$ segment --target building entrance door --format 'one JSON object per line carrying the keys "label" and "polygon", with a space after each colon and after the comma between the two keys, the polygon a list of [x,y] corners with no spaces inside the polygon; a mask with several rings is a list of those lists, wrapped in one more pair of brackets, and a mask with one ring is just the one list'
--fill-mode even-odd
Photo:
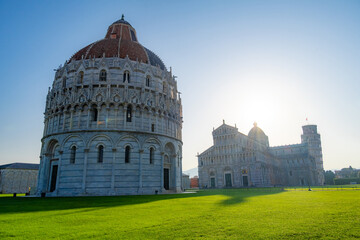
{"label": "building entrance door", "polygon": [[246,187],[248,186],[248,176],[243,176],[243,186]]}
{"label": "building entrance door", "polygon": [[211,188],[215,188],[215,178],[211,178]]}
{"label": "building entrance door", "polygon": [[301,177],[301,185],[304,186],[305,184],[303,177],[302,179]]}
{"label": "building entrance door", "polygon": [[228,173],[226,174],[225,175],[225,179],[226,187],[232,187],[231,175],[232,174]]}
{"label": "building entrance door", "polygon": [[57,175],[58,169],[58,165],[52,165],[51,178],[50,188],[50,192],[53,192],[55,190],[56,186]]}
{"label": "building entrance door", "polygon": [[169,174],[169,170],[168,168],[164,168],[164,188],[167,190],[169,190],[169,176],[170,178]]}

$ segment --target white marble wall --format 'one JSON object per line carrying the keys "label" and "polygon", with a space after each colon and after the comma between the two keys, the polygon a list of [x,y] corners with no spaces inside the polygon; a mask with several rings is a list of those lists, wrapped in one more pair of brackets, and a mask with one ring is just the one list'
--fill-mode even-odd
{"label": "white marble wall", "polygon": [[[45,191],[48,195],[57,196],[136,194],[153,194],[157,191],[164,192],[163,174],[164,168],[170,168],[170,190],[177,192],[181,190],[182,144],[181,140],[182,118],[182,109],[180,96],[177,91],[177,84],[171,72],[146,64],[119,58],[106,58],[75,61],[57,70],[52,89],[48,92],[45,114],[44,136],[42,140],[41,160],[38,187],[38,195]],[[52,172],[52,165],[58,165],[58,172],[55,191],[50,192]],[[104,146],[103,163],[98,163],[98,149],[100,145]],[[125,163],[125,146],[131,146],[130,163]],[[74,145],[77,149],[75,163],[70,163],[71,149]],[[107,81],[99,81],[99,72],[105,68],[107,74]],[[150,147],[154,148],[154,160],[152,164],[148,163]],[[123,74],[126,70],[130,72],[130,82],[123,82]],[[132,117],[129,123],[126,118],[129,105],[132,109]],[[146,86],[146,77],[151,79],[150,86]],[[94,107],[98,113],[96,121],[94,121]],[[82,83],[79,79],[80,72],[84,73]],[[163,162],[165,158],[171,160],[167,163]]]}
{"label": "white marble wall", "polygon": [[20,169],[1,169],[0,172],[0,193],[25,193],[29,192],[29,186],[32,190],[36,187],[37,181],[38,170]]}

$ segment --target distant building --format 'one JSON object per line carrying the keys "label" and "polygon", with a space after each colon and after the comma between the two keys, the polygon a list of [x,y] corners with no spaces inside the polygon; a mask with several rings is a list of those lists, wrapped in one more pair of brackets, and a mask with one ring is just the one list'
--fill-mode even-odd
{"label": "distant building", "polygon": [[349,168],[343,168],[340,170],[335,170],[335,178],[360,178],[360,169],[352,168],[350,165]]}
{"label": "distant building", "polygon": [[250,131],[247,136],[239,132],[237,128],[225,124],[225,123],[212,132],[214,145],[199,155],[198,156],[199,182],[200,188],[246,187],[250,186],[257,187],[261,187],[281,185],[324,185],[323,164],[320,134],[317,134],[317,125],[309,125],[303,126],[303,133],[301,136],[301,143],[289,145],[273,147],[269,146],[268,136],[254,123],[254,127]]}
{"label": "distant building", "polygon": [[199,178],[200,177],[196,176],[190,179],[190,188],[198,188],[199,186]]}
{"label": "distant building", "polygon": [[198,168],[197,167],[193,168],[182,172],[184,173],[188,175],[189,175],[190,178],[196,176],[198,176]]}
{"label": "distant building", "polygon": [[190,187],[190,180],[189,175],[183,173],[182,176],[182,184],[183,190],[191,188]]}
{"label": "distant building", "polygon": [[32,189],[36,187],[38,174],[39,164],[19,163],[10,163],[12,164],[0,165],[0,193],[25,193],[29,192],[30,188]]}

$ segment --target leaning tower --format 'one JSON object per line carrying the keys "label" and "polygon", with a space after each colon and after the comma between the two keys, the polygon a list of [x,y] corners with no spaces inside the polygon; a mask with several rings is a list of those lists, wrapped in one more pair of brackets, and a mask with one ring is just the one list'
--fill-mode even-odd
{"label": "leaning tower", "polygon": [[139,43],[135,29],[123,17],[108,27],[105,38],[94,42],[76,52],[72,57],[56,70],[54,81],[47,95],[41,153],[37,192],[38,195],[57,196],[105,195],[138,194],[151,194],[165,192],[181,192],[182,140],[182,105],[175,78],[157,55]]}
{"label": "leaning tower", "polygon": [[309,153],[311,156],[315,158],[316,165],[317,181],[317,185],[322,185],[324,184],[323,163],[322,150],[321,143],[320,134],[317,133],[317,126],[315,125],[306,125],[302,127],[303,129],[303,134],[301,135],[301,139],[302,143],[306,143],[308,145]]}

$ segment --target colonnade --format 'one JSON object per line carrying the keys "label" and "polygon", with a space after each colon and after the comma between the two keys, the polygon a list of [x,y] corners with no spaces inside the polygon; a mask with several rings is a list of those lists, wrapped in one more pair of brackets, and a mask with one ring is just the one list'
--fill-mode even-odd
{"label": "colonnade", "polygon": [[[53,178],[52,175],[52,166],[56,164],[58,169],[56,179],[56,185],[54,193],[51,193],[54,197],[59,194],[59,188],[61,181],[61,168],[64,163],[63,151],[56,148],[56,153],[47,151],[40,156],[40,169],[38,177],[38,185],[37,194],[39,195],[44,192],[50,192],[51,182]],[[164,169],[168,167],[170,175],[169,179],[170,190],[181,191],[181,165],[182,157],[177,154],[171,154],[161,151],[160,154],[160,165],[158,177],[160,177],[159,181],[160,185],[160,193],[164,191]],[[75,194],[79,195],[86,195],[87,193],[88,162],[89,154],[91,150],[87,147],[78,150],[84,151],[81,178],[81,190]],[[116,157],[117,148],[112,148],[111,174],[110,191],[106,194],[111,195],[116,195],[115,172],[117,162]],[[139,156],[138,169],[138,187],[137,194],[143,194],[143,173],[144,172],[143,159],[144,149],[138,149]],[[165,164],[164,160],[165,154],[170,158],[170,162]],[[180,181],[176,178],[180,177]],[[98,164],[104,164],[103,162]]]}
{"label": "colonnade", "polygon": [[[45,120],[44,136],[56,133],[75,130],[88,129],[116,129],[159,133],[179,139],[181,139],[181,123],[173,118],[157,112],[153,112],[142,109],[138,107],[132,110],[132,118],[131,122],[127,121],[127,106],[116,108],[103,107],[97,107],[97,111],[98,115],[96,121],[93,121],[92,114],[93,109],[87,106],[80,110],[76,110],[73,108],[56,113],[46,117]],[[150,117],[145,115],[152,115]]]}

